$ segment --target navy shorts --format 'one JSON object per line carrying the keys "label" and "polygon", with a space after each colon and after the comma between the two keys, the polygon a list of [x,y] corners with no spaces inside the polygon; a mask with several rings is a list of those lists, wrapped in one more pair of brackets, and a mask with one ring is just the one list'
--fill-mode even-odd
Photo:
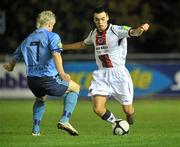
{"label": "navy shorts", "polygon": [[60,76],[58,75],[50,77],[27,77],[27,80],[29,88],[36,97],[41,97],[46,95],[55,96],[61,96],[65,93],[68,88],[69,84],[69,82],[62,80]]}

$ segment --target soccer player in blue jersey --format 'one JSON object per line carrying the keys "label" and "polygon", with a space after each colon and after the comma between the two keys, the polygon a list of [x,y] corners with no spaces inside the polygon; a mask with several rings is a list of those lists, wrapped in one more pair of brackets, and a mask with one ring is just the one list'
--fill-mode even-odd
{"label": "soccer player in blue jersey", "polygon": [[32,136],[40,136],[40,122],[42,118],[45,111],[45,100],[47,99],[47,95],[58,96],[64,96],[64,108],[63,113],[59,120],[58,124],[58,128],[67,131],[71,135],[76,136],[80,133],[73,128],[69,122],[69,119],[76,105],[80,88],[78,84],[71,80],[70,75],[66,74],[63,67],[61,53],[63,51],[60,36],[57,34],[52,32],[54,25],[56,21],[55,14],[51,11],[43,11],[38,15],[36,24],[37,28],[34,32],[29,35],[17,48],[12,57],[7,64],[4,64],[3,67],[9,72],[13,70],[17,62],[24,60],[26,65],[27,79],[28,85],[30,89],[35,96],[36,97],[35,102],[33,106],[33,123]]}

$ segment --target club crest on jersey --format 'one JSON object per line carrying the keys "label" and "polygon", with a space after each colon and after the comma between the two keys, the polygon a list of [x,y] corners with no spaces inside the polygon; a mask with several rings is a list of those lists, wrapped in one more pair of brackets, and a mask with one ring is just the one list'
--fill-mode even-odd
{"label": "club crest on jersey", "polygon": [[103,39],[102,38],[98,38],[97,40],[98,44],[102,44],[103,43]]}
{"label": "club crest on jersey", "polygon": [[97,33],[96,36],[96,45],[102,45],[106,44],[106,32],[101,32],[103,33]]}

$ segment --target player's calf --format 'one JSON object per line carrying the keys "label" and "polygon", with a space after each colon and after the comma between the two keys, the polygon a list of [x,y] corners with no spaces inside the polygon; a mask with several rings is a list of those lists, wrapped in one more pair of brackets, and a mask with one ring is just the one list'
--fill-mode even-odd
{"label": "player's calf", "polygon": [[134,122],[134,114],[126,114],[127,121],[131,126]]}
{"label": "player's calf", "polygon": [[132,104],[128,105],[123,105],[123,111],[125,112],[127,121],[131,126],[134,122],[134,108]]}

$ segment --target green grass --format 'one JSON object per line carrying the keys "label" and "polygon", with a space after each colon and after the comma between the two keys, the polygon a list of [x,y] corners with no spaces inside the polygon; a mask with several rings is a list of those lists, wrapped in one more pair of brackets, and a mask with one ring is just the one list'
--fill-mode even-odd
{"label": "green grass", "polygon": [[[72,116],[71,121],[72,125],[79,131],[80,135],[75,137],[69,135],[65,132],[58,130],[56,126],[60,115],[62,111],[62,105],[63,101],[53,100],[48,100],[46,104],[46,111],[43,119],[41,123],[41,128],[42,136],[36,137],[31,136],[32,118],[32,110],[33,100],[0,100],[0,147],[71,147],[180,147],[180,100],[160,100],[152,99],[150,100],[136,100],[134,104],[136,112],[135,117],[136,122],[130,129],[130,133],[125,136],[113,136],[111,130],[111,126],[107,123],[103,121],[99,118],[92,112],[91,105],[91,101],[86,101],[80,100]],[[114,112],[114,114],[125,118],[120,106],[117,101],[108,101],[107,107]]]}

